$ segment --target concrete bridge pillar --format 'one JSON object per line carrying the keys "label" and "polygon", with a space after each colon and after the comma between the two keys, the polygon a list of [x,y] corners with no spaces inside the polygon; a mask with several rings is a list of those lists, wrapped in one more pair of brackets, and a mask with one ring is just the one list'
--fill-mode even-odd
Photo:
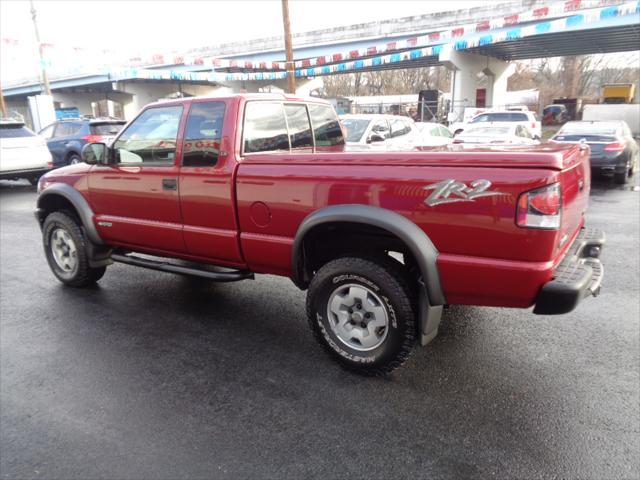
{"label": "concrete bridge pillar", "polygon": [[480,81],[487,76],[486,99],[486,107],[500,106],[505,104],[504,100],[507,89],[507,79],[515,72],[515,64],[490,57],[444,48],[438,57],[445,67],[453,71],[452,80],[452,101],[451,110],[454,121],[462,121],[465,107],[476,107],[476,92]]}

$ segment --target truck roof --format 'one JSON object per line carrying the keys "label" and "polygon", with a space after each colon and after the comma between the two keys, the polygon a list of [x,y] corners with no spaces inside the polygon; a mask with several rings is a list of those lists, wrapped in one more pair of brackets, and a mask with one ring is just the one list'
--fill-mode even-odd
{"label": "truck roof", "polygon": [[318,97],[311,97],[313,96],[303,97],[294,95],[279,93],[240,93],[231,94],[227,94],[187,97],[175,99],[158,101],[148,105],[181,104],[193,101],[235,99],[239,98],[247,100],[269,100],[282,101],[307,102],[319,103],[331,105],[329,101]]}

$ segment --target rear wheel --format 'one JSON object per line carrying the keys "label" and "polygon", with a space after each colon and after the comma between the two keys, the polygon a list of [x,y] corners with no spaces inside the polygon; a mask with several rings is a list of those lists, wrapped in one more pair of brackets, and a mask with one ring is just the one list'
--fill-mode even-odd
{"label": "rear wheel", "polygon": [[53,274],[62,282],[73,287],[83,287],[97,282],[105,273],[107,267],[90,268],[86,248],[88,241],[82,231],[78,222],[70,212],[54,212],[46,217],[43,226],[43,243],[46,257]]}
{"label": "rear wheel", "polygon": [[318,271],[310,284],[307,299],[307,313],[309,322],[316,338],[332,356],[348,369],[364,375],[383,375],[389,373],[403,364],[409,356],[414,345],[416,336],[415,307],[411,287],[402,266],[391,260],[353,257],[344,257],[329,262]]}
{"label": "rear wheel", "polygon": [[81,157],[77,154],[74,153],[70,155],[68,159],[68,164],[77,164],[81,162],[83,162],[82,161]]}

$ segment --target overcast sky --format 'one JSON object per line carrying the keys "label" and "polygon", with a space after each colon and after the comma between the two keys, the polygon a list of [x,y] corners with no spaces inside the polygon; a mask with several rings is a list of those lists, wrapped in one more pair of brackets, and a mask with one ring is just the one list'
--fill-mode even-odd
{"label": "overcast sky", "polygon": [[[261,37],[282,35],[281,0],[202,0],[198,1],[182,0],[167,1],[97,0],[76,1],[36,0],[34,3],[38,13],[38,22],[42,41],[46,43],[62,43],[72,46],[87,46],[119,48],[136,48],[165,50],[190,48]],[[453,1],[395,0],[290,0],[290,16],[293,33],[384,19],[461,9],[501,2],[463,0]],[[0,28],[2,37],[32,42],[34,36],[28,0],[0,0]]]}
{"label": "overcast sky", "polygon": [[[236,41],[283,35],[281,0],[156,0],[141,1],[137,0],[34,0],[41,42],[55,46],[45,50],[49,64],[48,71],[52,77],[84,72],[108,65],[112,67],[131,58],[172,52]],[[404,0],[290,0],[290,19],[294,33],[379,20],[469,8],[494,3],[505,3],[505,0],[453,0],[446,1]],[[0,0],[0,38],[12,40],[13,44],[0,43],[0,81],[6,84],[33,78],[39,75],[38,53],[28,0]],[[104,49],[113,51],[96,53]],[[72,48],[83,48],[79,52]]]}

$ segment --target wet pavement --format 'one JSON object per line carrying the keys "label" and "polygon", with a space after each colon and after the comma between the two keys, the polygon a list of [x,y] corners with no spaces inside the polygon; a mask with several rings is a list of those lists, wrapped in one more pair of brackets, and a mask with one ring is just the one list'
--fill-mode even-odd
{"label": "wet pavement", "polygon": [[110,267],[98,287],[82,290],[62,287],[48,270],[32,211],[37,194],[28,184],[0,181],[0,478],[130,479],[168,478],[638,478],[640,474],[639,245],[640,191],[598,180],[593,187],[587,225],[605,230],[609,239],[603,254],[605,278],[601,296],[584,301],[572,314],[544,318],[523,310],[453,307],[447,311],[438,338],[427,348],[418,348],[405,366],[386,379],[362,378],[343,371],[315,343],[304,319],[304,295],[288,279],[266,276],[235,284],[215,284],[118,264]]}

